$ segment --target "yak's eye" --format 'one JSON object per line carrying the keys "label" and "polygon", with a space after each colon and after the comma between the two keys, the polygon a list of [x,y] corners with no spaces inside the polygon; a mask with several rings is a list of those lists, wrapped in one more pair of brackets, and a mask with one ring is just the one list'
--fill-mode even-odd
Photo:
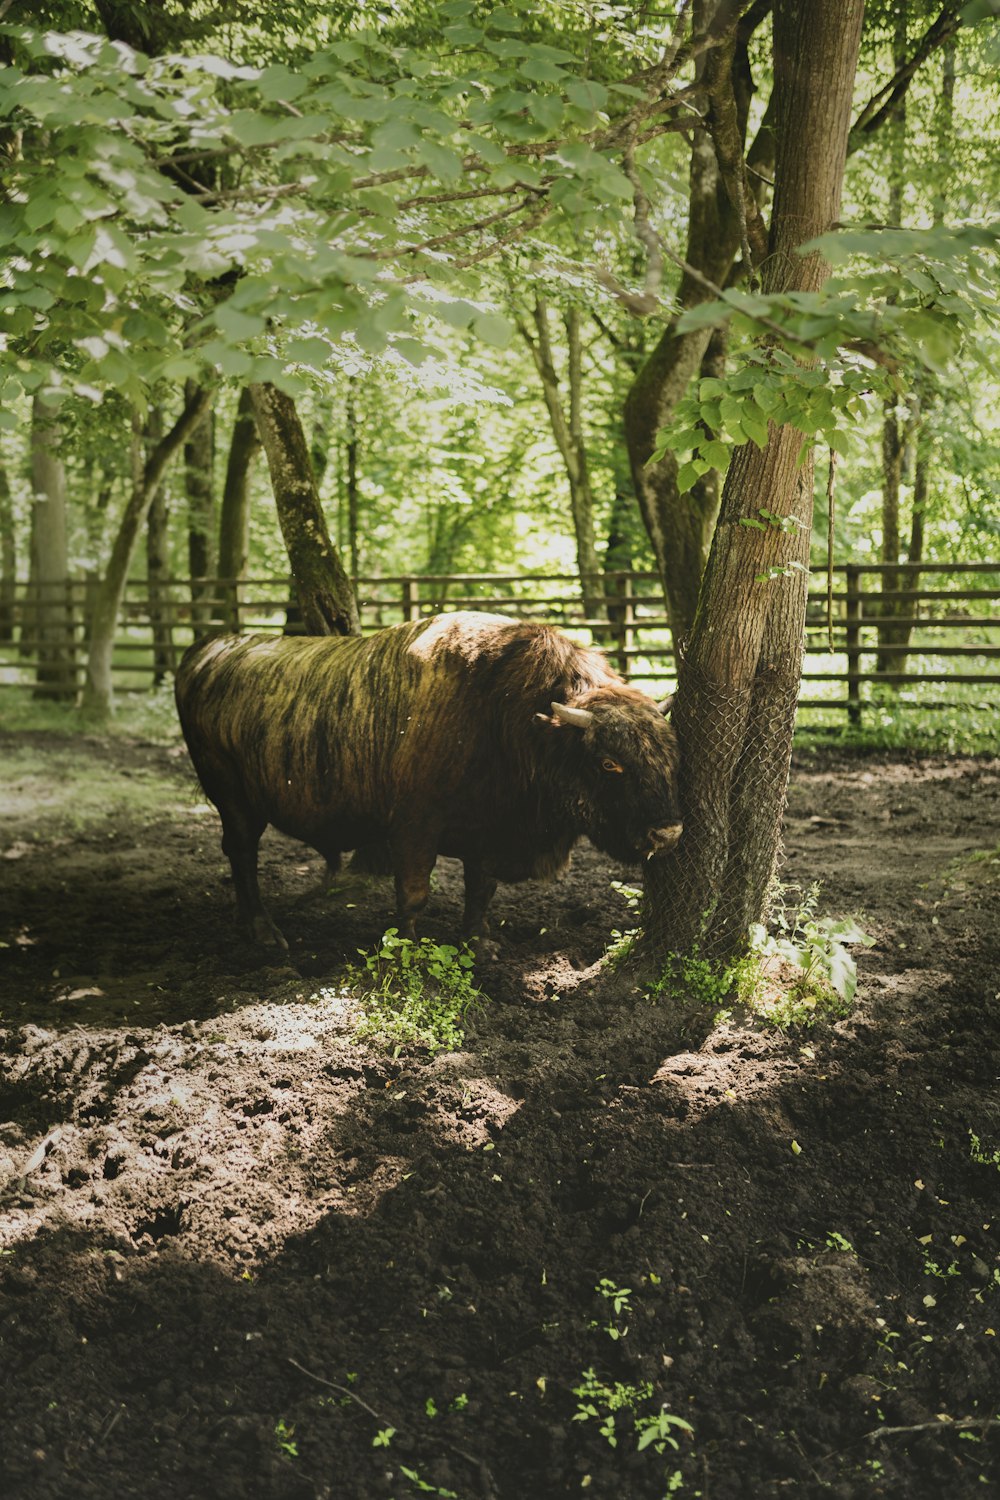
{"label": "yak's eye", "polygon": [[602,768],[605,772],[622,774],[624,768],[618,763],[612,759],[607,757],[602,760]]}

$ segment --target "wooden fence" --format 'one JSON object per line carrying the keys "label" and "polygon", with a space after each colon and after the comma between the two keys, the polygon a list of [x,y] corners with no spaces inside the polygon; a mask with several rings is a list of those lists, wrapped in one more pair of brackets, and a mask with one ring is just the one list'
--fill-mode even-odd
{"label": "wooden fence", "polygon": [[[850,722],[859,723],[865,705],[890,688],[894,708],[940,709],[966,705],[988,706],[1000,681],[1000,564],[849,564],[834,568],[832,592],[814,575],[808,606],[801,708],[845,711]],[[616,572],[601,578],[604,606],[600,618],[586,617],[576,574],[401,575],[359,578],[357,591],[365,631],[447,609],[475,608],[553,623],[604,648],[622,675],[656,690],[668,688],[675,676],[673,646],[658,578],[648,573]],[[127,587],[114,659],[116,691],[141,691],[170,676],[182,651],[195,636],[238,623],[244,631],[278,632],[296,627],[287,579],[270,577],[233,583],[213,579],[158,582],[152,592],[146,580],[132,580]],[[0,685],[52,683],[52,619],[64,622],[56,653],[63,657],[61,686],[83,680],[88,589],[82,581],[45,593],[21,583],[0,610]]]}

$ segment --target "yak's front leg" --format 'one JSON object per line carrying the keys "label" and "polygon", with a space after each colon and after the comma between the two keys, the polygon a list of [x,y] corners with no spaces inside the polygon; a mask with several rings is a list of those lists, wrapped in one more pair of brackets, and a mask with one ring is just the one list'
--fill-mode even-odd
{"label": "yak's front leg", "polygon": [[265,908],[260,895],[258,876],[258,845],[267,823],[241,802],[232,799],[217,802],[223,828],[222,847],[231,864],[239,918],[252,937],[264,946],[284,952],[288,952],[288,944]]}
{"label": "yak's front leg", "polygon": [[437,857],[437,833],[428,831],[416,836],[411,828],[402,840],[390,839],[395,882],[397,917],[400,937],[415,939],[415,919],[426,906],[430,892],[430,879]]}

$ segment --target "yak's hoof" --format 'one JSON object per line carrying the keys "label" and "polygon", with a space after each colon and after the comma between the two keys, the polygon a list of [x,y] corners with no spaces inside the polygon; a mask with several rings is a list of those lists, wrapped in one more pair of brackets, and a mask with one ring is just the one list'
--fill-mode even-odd
{"label": "yak's hoof", "polygon": [[272,951],[283,955],[289,953],[289,946],[283,935],[270,918],[265,914],[259,914],[253,918],[251,926],[251,933],[255,942]]}

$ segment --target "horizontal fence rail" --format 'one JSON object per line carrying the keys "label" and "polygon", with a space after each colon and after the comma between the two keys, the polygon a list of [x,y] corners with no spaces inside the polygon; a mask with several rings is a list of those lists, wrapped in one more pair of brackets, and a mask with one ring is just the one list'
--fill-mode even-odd
{"label": "horizontal fence rail", "polygon": [[[990,707],[1000,678],[1000,561],[975,564],[848,564],[833,569],[832,590],[816,578],[808,596],[801,709],[845,712],[853,724],[889,688],[892,708]],[[674,650],[660,580],[650,573],[613,572],[588,581],[586,607],[577,574],[551,572],[444,575],[403,574],[359,577],[356,587],[364,632],[450,609],[478,609],[551,623],[603,649],[622,676],[659,692],[675,680]],[[170,678],[184,649],[195,637],[225,629],[278,633],[301,629],[288,578],[270,577],[233,581],[220,579],[129,580],[122,605],[113,663],[116,691],[141,691]],[[65,696],[82,684],[93,584],[76,580],[55,586],[19,583],[0,596],[0,686],[30,685],[42,696]]]}

